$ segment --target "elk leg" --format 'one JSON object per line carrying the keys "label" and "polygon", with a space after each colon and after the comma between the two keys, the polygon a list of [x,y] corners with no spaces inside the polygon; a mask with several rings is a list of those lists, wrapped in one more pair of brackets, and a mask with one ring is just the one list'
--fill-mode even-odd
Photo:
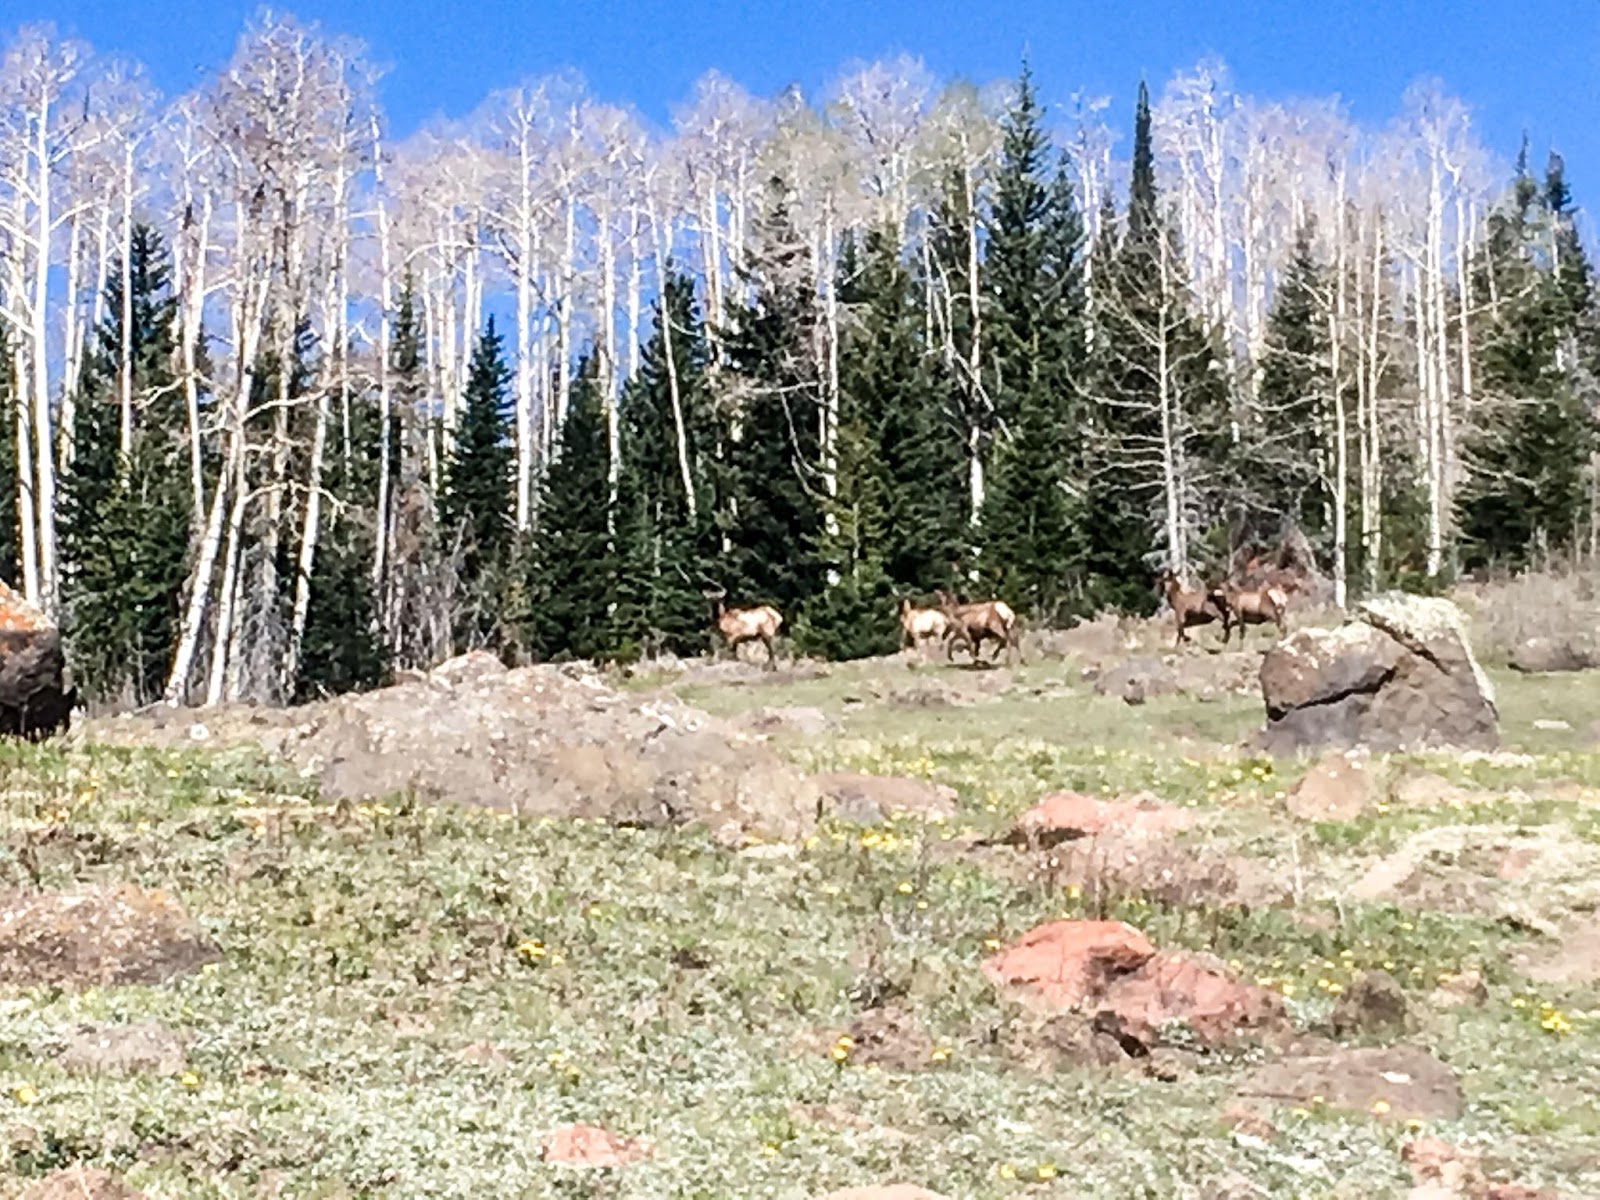
{"label": "elk leg", "polygon": [[763,637],[762,640],[767,652],[768,661],[765,668],[770,671],[775,670],[775,647],[772,637]]}

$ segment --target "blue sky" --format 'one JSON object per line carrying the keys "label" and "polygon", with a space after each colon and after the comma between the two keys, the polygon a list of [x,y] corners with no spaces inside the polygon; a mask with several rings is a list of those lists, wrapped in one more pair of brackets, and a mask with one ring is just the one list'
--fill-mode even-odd
{"label": "blue sky", "polygon": [[[1265,96],[1340,94],[1362,122],[1382,121],[1395,111],[1404,86],[1421,74],[1435,74],[1473,107],[1490,148],[1509,160],[1523,128],[1530,130],[1537,161],[1552,143],[1566,155],[1580,205],[1600,213],[1600,4],[1592,0],[1294,0],[1158,3],[1153,0],[1063,0],[986,4],[978,0],[810,0],[787,4],[724,0],[565,0],[500,0],[362,3],[357,0],[309,0],[279,6],[362,38],[390,69],[382,96],[397,132],[406,133],[435,112],[459,117],[493,88],[564,66],[578,68],[600,98],[633,102],[648,118],[661,122],[702,71],[715,66],[758,93],[769,94],[794,81],[812,92],[848,61],[903,51],[922,56],[936,74],[985,80],[1013,74],[1024,49],[1030,54],[1046,100],[1063,100],[1077,87],[1112,94],[1122,118],[1141,72],[1155,85],[1208,52],[1223,56],[1242,91]],[[184,91],[225,59],[241,26],[258,5],[224,0],[0,0],[0,30],[38,18],[145,63],[164,93]]]}

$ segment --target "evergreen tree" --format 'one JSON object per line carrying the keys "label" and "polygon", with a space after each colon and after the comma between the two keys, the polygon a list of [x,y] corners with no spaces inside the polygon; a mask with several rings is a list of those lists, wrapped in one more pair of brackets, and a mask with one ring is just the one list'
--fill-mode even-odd
{"label": "evergreen tree", "polygon": [[506,391],[510,373],[503,360],[503,343],[491,317],[475,348],[463,401],[447,460],[444,491],[439,506],[444,535],[460,547],[461,610],[456,623],[455,638],[459,649],[495,644],[501,635],[500,608],[515,547],[513,453],[510,437],[510,406]]}
{"label": "evergreen tree", "polygon": [[1570,201],[1557,157],[1542,192],[1522,165],[1506,200],[1490,215],[1485,260],[1477,280],[1481,312],[1487,314],[1477,340],[1478,387],[1484,402],[1464,450],[1474,471],[1457,504],[1465,566],[1493,562],[1521,567],[1537,552],[1572,546],[1587,502],[1586,469],[1595,444],[1594,419],[1577,388],[1578,332],[1589,305],[1588,265],[1570,229]]}
{"label": "evergreen tree", "polygon": [[1292,522],[1316,542],[1327,532],[1317,429],[1331,419],[1329,342],[1326,277],[1314,254],[1311,228],[1302,228],[1269,312],[1256,409],[1246,427],[1237,461],[1248,465],[1243,476],[1229,480],[1230,509],[1243,520],[1236,523],[1235,537],[1275,538],[1285,520]]}
{"label": "evergreen tree", "polygon": [[130,237],[128,344],[133,423],[127,455],[122,450],[123,271],[113,266],[105,280],[105,322],[87,359],[79,400],[72,462],[62,478],[60,524],[64,600],[69,648],[79,686],[94,697],[144,703],[159,697],[174,646],[186,568],[192,511],[184,412],[174,371],[176,301],[170,289],[170,258],[158,233],[136,224]]}
{"label": "evergreen tree", "polygon": [[1095,392],[1098,403],[1085,527],[1090,541],[1086,557],[1094,603],[1147,611],[1153,603],[1150,568],[1160,559],[1181,572],[1187,568],[1191,541],[1215,506],[1217,479],[1207,479],[1223,456],[1228,396],[1219,348],[1192,313],[1176,235],[1163,216],[1156,187],[1148,89],[1140,84],[1126,232],[1115,249],[1098,249],[1092,313]]}
{"label": "evergreen tree", "polygon": [[328,486],[335,503],[324,508],[311,584],[306,627],[301,642],[297,695],[303,699],[369,689],[384,684],[392,672],[389,654],[378,623],[371,570],[377,526],[377,472],[380,453],[380,412],[373,396],[362,394],[348,398],[350,452],[338,454]]}
{"label": "evergreen tree", "polygon": [[870,552],[900,594],[922,595],[955,586],[954,565],[964,559],[969,532],[965,513],[966,459],[958,417],[941,398],[922,336],[923,319],[914,302],[911,278],[901,262],[894,232],[881,229],[868,233],[862,254],[850,240],[841,256],[839,294],[847,317],[840,355],[841,425],[853,424],[862,449],[841,455],[837,473],[842,482],[861,471],[874,473],[873,502],[880,507],[868,523],[873,531]]}
{"label": "evergreen tree", "polygon": [[392,489],[389,497],[387,567],[380,612],[390,653],[396,667],[427,668],[449,654],[452,639],[451,618],[460,584],[453,563],[447,557],[437,503],[429,482],[428,447],[433,421],[424,408],[427,397],[422,325],[417,313],[412,278],[407,275],[398,301],[391,339],[391,423],[389,448]]}
{"label": "evergreen tree", "polygon": [[597,362],[587,356],[579,367],[560,436],[558,455],[546,471],[539,490],[539,524],[531,547],[528,648],[540,660],[575,658],[602,660],[614,657],[617,643],[610,613],[616,588],[616,565],[610,526],[608,433]]}
{"label": "evergreen tree", "polygon": [[1004,136],[989,230],[990,340],[995,411],[1008,429],[995,454],[993,476],[983,515],[986,573],[995,591],[1039,618],[1053,619],[1074,605],[1073,595],[1082,593],[1084,552],[1080,496],[1084,473],[1081,389],[1084,301],[1081,264],[1082,226],[1065,162],[1050,163],[1049,140],[1028,72],[1024,69],[1016,100],[1004,118]]}
{"label": "evergreen tree", "polygon": [[664,293],[656,305],[651,333],[642,350],[639,371],[624,390],[621,408],[621,461],[616,522],[619,573],[614,624],[621,657],[702,653],[708,646],[706,586],[715,579],[718,535],[713,520],[719,496],[714,456],[719,436],[709,394],[707,339],[689,277],[669,268]]}
{"label": "evergreen tree", "polygon": [[790,221],[785,183],[777,178],[770,180],[746,277],[754,292],[750,302],[733,310],[725,352],[735,388],[729,398],[738,423],[727,444],[728,504],[718,515],[728,544],[723,585],[734,603],[774,603],[782,612],[796,612],[825,582],[814,552],[823,523],[821,452],[822,389],[811,350],[814,333],[813,274],[809,249]]}

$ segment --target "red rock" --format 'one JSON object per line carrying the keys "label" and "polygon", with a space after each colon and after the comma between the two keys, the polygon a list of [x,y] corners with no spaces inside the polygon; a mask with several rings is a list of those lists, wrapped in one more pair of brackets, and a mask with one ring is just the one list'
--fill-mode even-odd
{"label": "red rock", "polygon": [[1281,999],[1274,993],[1243,983],[1187,957],[1162,952],[1134,972],[1116,981],[1099,1003],[1100,1021],[1115,1020],[1120,1037],[1131,1037],[1148,1048],[1159,1044],[1161,1027],[1170,1022],[1182,1022],[1206,1045],[1222,1045],[1246,1029],[1265,1029],[1282,1024],[1284,1017]]}
{"label": "red rock", "polygon": [[594,1169],[624,1166],[650,1158],[653,1152],[644,1141],[620,1137],[600,1127],[582,1123],[559,1126],[545,1140],[542,1155],[543,1161],[556,1165]]}
{"label": "red rock", "polygon": [[1435,1137],[1422,1137],[1403,1144],[1400,1153],[1401,1160],[1410,1170],[1415,1184],[1419,1186],[1439,1186],[1454,1192],[1462,1192],[1481,1183],[1477,1156]]}
{"label": "red rock", "polygon": [[1273,993],[1242,983],[1190,957],[1158,952],[1139,931],[1121,922],[1059,921],[1038,927],[984,962],[983,970],[994,985],[1013,991],[1036,1006],[1056,1010],[1074,1010],[1094,1016],[1096,1026],[1151,1048],[1159,1043],[1162,1025],[1182,1021],[1208,1046],[1226,1042],[1241,1030],[1267,1028],[1283,1022],[1281,1000]]}
{"label": "red rock", "polygon": [[1112,979],[1137,969],[1155,955],[1155,949],[1139,931],[1122,922],[1061,920],[1037,927],[986,960],[981,969],[996,986],[1015,989],[1048,1007],[1071,1008],[1101,994]]}
{"label": "red rock", "polygon": [[1146,799],[1135,801],[1107,801],[1076,792],[1062,791],[1048,795],[1019,817],[1008,840],[1033,845],[1045,845],[1078,837],[1094,837],[1106,832],[1139,836],[1153,836],[1189,827],[1194,820],[1189,812]]}

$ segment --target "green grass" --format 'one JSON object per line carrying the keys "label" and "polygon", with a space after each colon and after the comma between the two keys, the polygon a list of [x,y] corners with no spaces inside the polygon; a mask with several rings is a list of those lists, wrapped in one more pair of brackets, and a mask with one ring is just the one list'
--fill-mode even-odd
{"label": "green grass", "polygon": [[[1275,1197],[1397,1196],[1408,1180],[1396,1153],[1405,1131],[1361,1116],[1281,1113],[1273,1142],[1233,1138],[1218,1116],[1253,1057],[1210,1056],[1177,1083],[1086,1067],[1034,1074],[1005,1053],[997,1036],[1012,1018],[977,970],[988,944],[1060,915],[1087,915],[1083,900],[937,851],[962,829],[996,833],[1045,790],[1067,787],[1108,794],[1148,789],[1205,816],[1204,835],[1265,859],[1282,853],[1291,825],[1273,799],[1294,773],[1226,751],[1260,716],[1251,701],[1158,700],[1137,709],[1097,696],[1063,663],[1024,666],[1002,696],[961,708],[897,708],[874,698],[871,665],[784,685],[681,687],[682,696],[724,714],[764,705],[819,705],[838,723],[826,736],[777,740],[802,766],[913,774],[957,787],[963,815],[945,827],[898,823],[875,838],[831,823],[791,857],[733,856],[694,831],[633,831],[408,805],[333,810],[276,765],[253,756],[0,746],[6,887],[128,881],[173,889],[226,952],[217,968],[156,988],[18,991],[0,997],[0,1107],[13,1133],[0,1158],[20,1178],[82,1159],[113,1168],[153,1197],[812,1197],[849,1184],[903,1178],[960,1198],[1186,1196],[1233,1172]],[[1565,1036],[1541,1027],[1542,1003],[1580,1012],[1594,1001],[1574,989],[1533,989],[1512,964],[1527,935],[1486,917],[1335,903],[1251,910],[1198,898],[1178,908],[1127,895],[1102,906],[1163,943],[1211,951],[1289,993],[1291,1014],[1314,1027],[1358,969],[1389,966],[1421,1014],[1414,1035],[1460,1071],[1470,1110],[1441,1136],[1488,1141],[1507,1174],[1589,1195],[1600,1189],[1600,1125],[1584,1097],[1600,1094],[1600,1020],[1575,1015]],[[1559,709],[1580,733],[1600,699],[1590,686],[1506,680],[1501,698],[1512,748],[1533,758],[1501,765],[1430,760],[1416,764],[1506,792],[1558,778],[1600,784],[1600,760],[1576,745],[1539,742],[1530,715]],[[51,1052],[77,1023],[149,1020],[185,1031],[194,1078],[68,1076]],[[1426,823],[1564,825],[1594,837],[1594,809],[1563,798],[1367,816],[1347,830],[1301,831],[1308,847],[1327,857],[1375,855]],[[833,1063],[825,1049],[857,1014],[853,995],[868,978],[893,989],[950,1056],[909,1075]],[[655,1140],[656,1158],[623,1171],[573,1178],[538,1161],[541,1135],[572,1119]],[[1436,1013],[1425,1003],[1439,976],[1479,968],[1491,986],[1486,1005]]]}

